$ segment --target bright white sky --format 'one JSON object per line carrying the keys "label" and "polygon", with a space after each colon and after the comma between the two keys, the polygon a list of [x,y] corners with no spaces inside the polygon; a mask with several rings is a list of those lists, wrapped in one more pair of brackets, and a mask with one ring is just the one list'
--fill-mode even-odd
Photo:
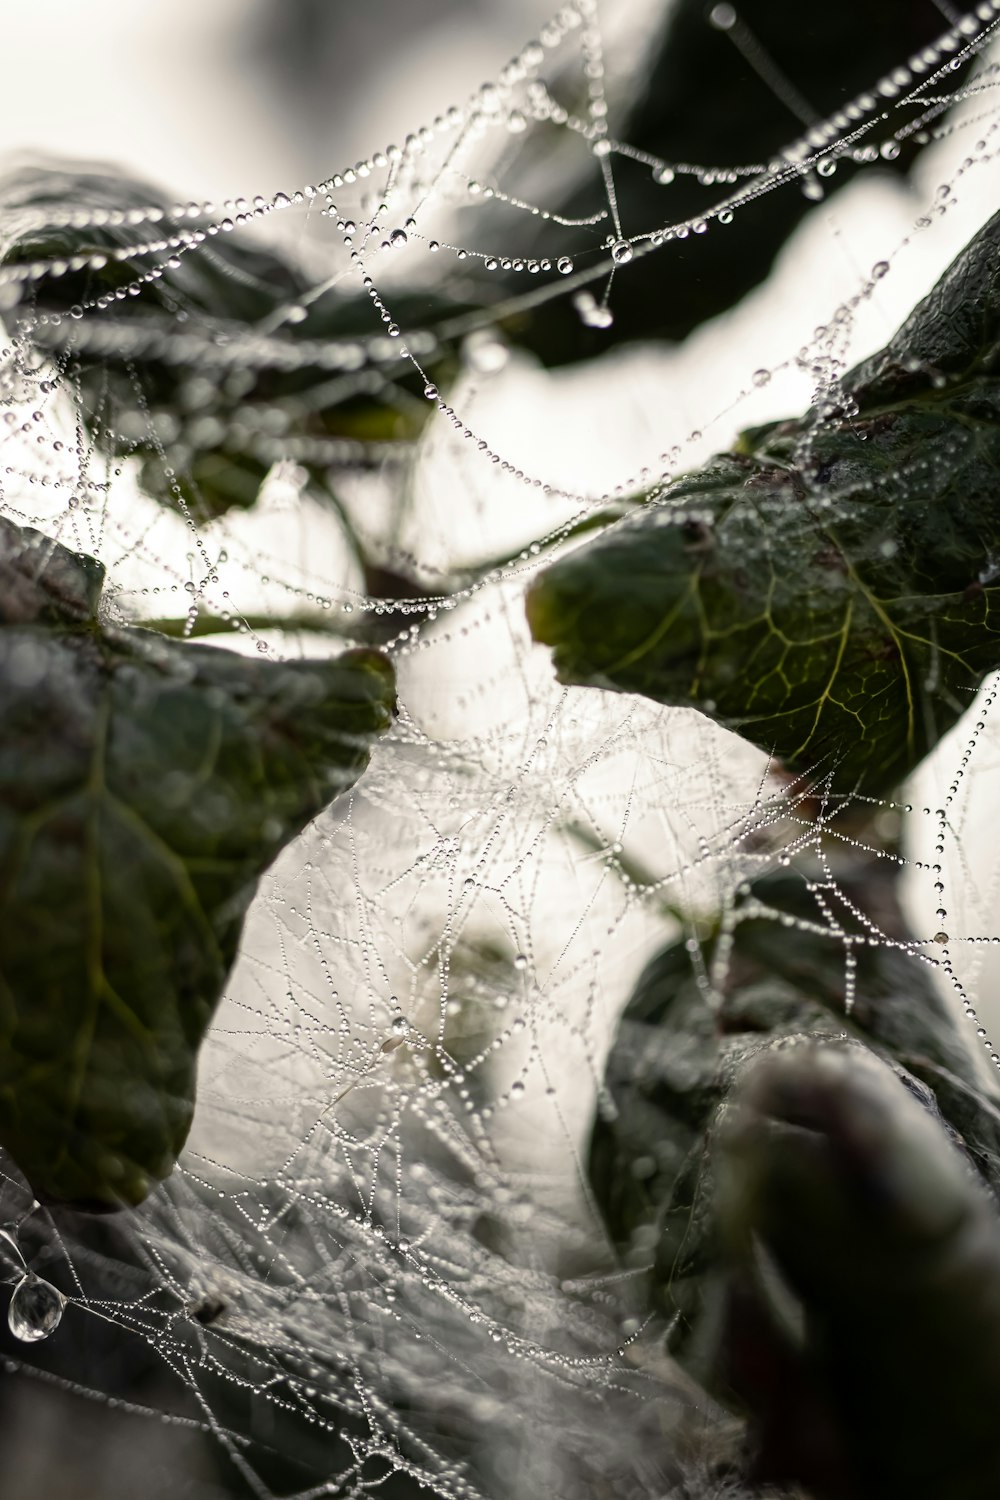
{"label": "bright white sky", "polygon": [[[264,87],[249,58],[248,32],[266,7],[253,0],[61,0],[6,0],[0,5],[6,59],[0,151],[35,150],[115,160],[187,196],[221,197],[273,190],[306,177],[316,170],[298,160],[293,133],[282,126],[274,90]],[[506,0],[498,7],[471,10],[456,3],[454,17],[407,37],[406,52],[393,51],[399,0],[370,0],[385,13],[386,49],[376,58],[343,56],[331,81],[331,170],[412,128],[470,92],[524,43],[555,6],[542,0]]]}

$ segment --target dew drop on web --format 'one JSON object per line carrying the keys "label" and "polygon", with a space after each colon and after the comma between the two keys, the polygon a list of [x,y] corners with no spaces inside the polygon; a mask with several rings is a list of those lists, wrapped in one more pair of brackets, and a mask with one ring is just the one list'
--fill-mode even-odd
{"label": "dew drop on web", "polygon": [[65,1305],[65,1298],[61,1292],[44,1279],[30,1273],[20,1280],[13,1291],[8,1310],[8,1323],[11,1333],[22,1342],[37,1342],[50,1336],[60,1323]]}

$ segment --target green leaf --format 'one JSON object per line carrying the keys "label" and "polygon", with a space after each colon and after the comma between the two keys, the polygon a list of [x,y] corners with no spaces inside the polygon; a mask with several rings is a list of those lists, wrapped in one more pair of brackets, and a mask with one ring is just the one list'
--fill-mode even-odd
{"label": "green leaf", "polygon": [[261,875],[291,838],[364,772],[373,739],[390,724],[395,701],[392,664],[375,650],[349,651],[332,660],[274,663],[114,625],[101,613],[102,565],[5,520],[0,525],[0,962],[0,1137],[37,1194],[51,1201],[106,1207],[138,1202],[171,1170],[191,1123],[198,1050],[235,958],[243,921]]}
{"label": "green leaf", "polygon": [[740,451],[722,456],[652,496],[641,512],[541,573],[527,596],[533,636],[552,647],[559,680],[643,694],[661,703],[696,707],[774,755],[793,773],[824,779],[835,794],[882,796],[908,775],[964,711],[985,674],[1000,665],[1000,532],[995,497],[1000,477],[1000,221],[997,215],[978,235],[883,351],[845,377],[841,417],[808,416],[744,434]]}
{"label": "green leaf", "polygon": [[[931,1110],[943,1117],[983,1182],[1000,1192],[1000,1096],[983,1085],[959,1024],[941,998],[900,913],[888,862],[859,856],[831,877],[829,872],[779,871],[749,885],[695,956],[684,939],[668,945],[645,966],[621,1019],[605,1071],[611,1106],[594,1124],[589,1170],[597,1201],[626,1265],[635,1269],[647,1306],[674,1323],[672,1347],[699,1368],[712,1347],[722,1283],[711,1144],[723,1106],[753,1060],[794,1037],[853,1038],[887,1061]],[[714,992],[703,977],[723,964]]]}
{"label": "green leaf", "polygon": [[[316,287],[301,264],[279,246],[253,241],[244,232],[207,234],[205,215],[180,213],[158,189],[122,174],[72,164],[17,168],[0,178],[0,261],[8,268],[24,267],[25,277],[5,284],[6,311],[24,317],[23,331],[43,349],[57,353],[79,395],[83,419],[98,449],[112,457],[137,457],[148,494],[172,508],[182,501],[200,521],[253,504],[273,463],[289,458],[309,470],[314,493],[324,494],[326,473],[340,463],[379,464],[395,454],[406,456],[433,409],[423,394],[424,381],[400,356],[367,299]],[[418,341],[427,324],[465,310],[446,296],[407,291],[393,298],[394,312]],[[443,384],[454,367],[454,355],[431,339],[423,364]]]}
{"label": "green leaf", "polygon": [[[612,326],[596,330],[583,325],[570,297],[561,296],[533,308],[509,326],[510,337],[531,347],[548,366],[590,357],[624,341],[680,340],[703,322],[725,311],[765,279],[782,247],[815,203],[809,194],[831,195],[859,171],[850,152],[838,155],[833,176],[791,166],[783,150],[809,128],[896,69],[901,57],[918,54],[941,35],[948,23],[933,1],[896,0],[874,7],[861,0],[805,11],[796,0],[740,0],[729,28],[713,25],[711,0],[677,0],[659,7],[664,24],[625,79],[625,97],[612,100],[613,136],[627,144],[628,153],[611,155],[618,218],[627,236],[639,236],[708,216],[708,232],[674,239],[617,272],[610,298]],[[572,251],[581,269],[600,253],[612,222],[607,217],[592,228],[567,231],[553,220],[556,214],[578,219],[606,207],[605,188],[592,160],[574,177],[572,154],[560,153],[554,130],[551,142],[553,169],[540,196],[551,218],[532,222],[526,253],[554,257]],[[906,172],[932,136],[911,131],[891,158],[881,157],[878,172]],[[901,123],[911,124],[919,107],[909,106],[905,119],[879,117],[878,127],[853,143],[876,150]],[[586,112],[586,97],[571,98],[572,78],[561,78],[553,91],[571,112]],[[729,228],[710,213],[735,196],[739,202]],[[496,242],[509,244],[510,222],[496,211]],[[523,292],[523,277],[507,276],[501,284],[509,296]],[[665,186],[653,176],[657,163],[666,163],[675,174]],[[759,163],[759,171],[725,180],[727,171]],[[948,75],[948,91],[967,80],[963,73]],[[824,154],[813,141],[808,152],[814,161]]]}

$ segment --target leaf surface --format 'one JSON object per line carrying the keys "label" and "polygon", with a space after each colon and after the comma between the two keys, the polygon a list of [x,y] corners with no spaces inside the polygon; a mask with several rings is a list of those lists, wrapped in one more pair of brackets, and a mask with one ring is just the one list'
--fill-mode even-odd
{"label": "leaf surface", "polygon": [[903,779],[963,713],[984,676],[1000,664],[1000,525],[995,499],[1000,478],[1000,220],[998,215],[980,232],[883,351],[844,377],[839,417],[808,415],[744,434],[739,449],[668,485],[632,517],[554,564],[534,582],[527,601],[534,638],[552,647],[559,680],[639,693],[665,704],[695,707],[777,757],[792,772],[821,779],[838,795],[884,795]]}
{"label": "leaf surface", "polygon": [[290,839],[363,773],[373,741],[390,723],[395,703],[392,664],[376,651],[349,651],[332,660],[273,663],[113,625],[101,616],[102,565],[5,519],[0,525],[0,1087],[0,1138],[40,1197],[107,1208],[138,1201],[171,1170],[191,1123],[198,1050],[235,958],[243,921],[260,876]]}

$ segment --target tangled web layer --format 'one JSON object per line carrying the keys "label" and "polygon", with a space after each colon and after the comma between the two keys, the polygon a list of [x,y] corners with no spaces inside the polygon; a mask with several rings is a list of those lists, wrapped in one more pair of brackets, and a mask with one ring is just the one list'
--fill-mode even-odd
{"label": "tangled web layer", "polygon": [[[996,170],[996,67],[985,52],[997,24],[992,0],[765,162],[689,162],[653,159],[616,137],[597,5],[575,0],[468,102],[321,183],[230,202],[129,208],[128,281],[59,319],[34,310],[25,291],[74,269],[53,260],[5,265],[0,284],[10,321],[3,359],[4,513],[103,560],[120,617],[275,658],[331,652],[350,639],[381,640],[399,669],[401,716],[363,781],[315,822],[265,877],[202,1062],[196,1127],[174,1176],[126,1221],[98,1226],[32,1205],[11,1162],[5,1181],[9,1281],[42,1268],[68,1299],[67,1317],[31,1368],[140,1410],[106,1353],[133,1344],[154,1408],[209,1432],[251,1493],[313,1495],[427,1487],[453,1499],[545,1488],[677,1493],[726,1451],[726,1424],[670,1362],[609,1247],[586,1179],[586,1142],[616,1017],[651,950],[727,904],[737,887],[820,838],[797,789],[771,777],[764,757],[693,713],[557,685],[522,621],[524,585],[560,541],[731,440],[737,428],[821,401],[850,361],[885,334],[984,216]],[[703,235],[738,237],[749,205],[822,185],[848,164],[858,172],[842,212],[850,249],[843,269],[836,218],[807,222],[791,259],[810,267],[778,332],[765,293],[681,351],[620,353],[551,375],[508,341],[518,318],[561,298],[591,330],[613,329],[616,287],[654,254],[669,285],[672,246]],[[946,740],[904,805],[883,808],[904,862],[919,961],[966,1000],[984,986],[998,873],[976,839],[993,758],[989,683],[976,730]],[[315,287],[241,332],[178,302],[172,322],[124,317],[173,266],[212,255],[217,240],[275,234],[294,249]],[[342,289],[368,298],[369,325],[294,348],[303,367],[321,365],[343,401],[376,398],[394,419],[373,435],[287,435],[279,402],[240,409],[240,381],[289,363],[287,334],[321,297]],[[81,419],[74,358],[140,368],[151,346],[190,375],[188,411],[172,427],[135,376],[134,400],[111,401],[100,422],[180,476],[167,505],[145,493],[143,461],[113,454]],[[257,503],[207,518],[192,504],[182,468],[224,425],[267,472]],[[596,210],[570,217],[529,196],[546,163],[593,174]],[[651,224],[623,224],[614,182],[623,162],[651,171],[663,209]],[[920,131],[930,143],[923,177],[905,203],[868,177]],[[697,217],[670,218],[670,187],[688,175],[717,194]],[[462,282],[456,306],[408,325],[411,289],[433,298],[451,278]],[[852,240],[878,198],[880,253],[860,271]],[[66,188],[65,223],[80,231],[108,225],[108,210],[82,209]],[[716,5],[706,23],[747,46],[747,29],[731,6]],[[204,370],[226,371],[237,406],[215,411]],[[308,474],[329,470],[336,506],[318,499]],[[25,208],[10,203],[5,236],[23,232]],[[549,254],[522,248],[541,223]],[[786,266],[773,299],[794,286]]]}

